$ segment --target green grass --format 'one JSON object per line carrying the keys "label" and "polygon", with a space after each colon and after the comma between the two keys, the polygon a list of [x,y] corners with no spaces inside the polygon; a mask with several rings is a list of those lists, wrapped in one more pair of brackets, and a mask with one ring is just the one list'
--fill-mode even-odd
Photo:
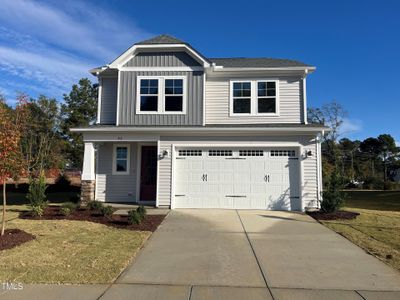
{"label": "green grass", "polygon": [[384,261],[396,269],[400,270],[400,192],[384,191],[356,191],[347,193],[347,200],[344,209],[361,213],[355,220],[344,221],[324,221],[323,223],[328,227],[341,234],[357,245]]}
{"label": "green grass", "polygon": [[18,218],[18,213],[27,207],[12,205],[8,213],[7,220],[7,228],[18,228],[35,235],[36,239],[12,249],[0,251],[0,282],[12,281],[27,283],[108,283],[113,281],[135,256],[150,234],[150,232],[140,232],[113,228],[100,224],[89,222],[61,220],[26,220]]}

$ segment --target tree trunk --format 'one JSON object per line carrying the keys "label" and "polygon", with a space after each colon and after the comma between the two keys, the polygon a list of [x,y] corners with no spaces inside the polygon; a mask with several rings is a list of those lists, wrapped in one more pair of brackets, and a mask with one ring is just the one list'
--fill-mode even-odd
{"label": "tree trunk", "polygon": [[2,219],[2,223],[1,236],[3,236],[4,235],[5,227],[6,208],[6,180],[4,180],[3,183],[3,206]]}

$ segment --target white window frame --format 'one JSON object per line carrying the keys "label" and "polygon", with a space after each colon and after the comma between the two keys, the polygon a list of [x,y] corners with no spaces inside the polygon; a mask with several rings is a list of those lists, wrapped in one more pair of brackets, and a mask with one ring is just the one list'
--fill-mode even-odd
{"label": "white window frame", "polygon": [[[187,97],[187,76],[181,76],[177,75],[177,76],[172,75],[170,76],[136,76],[136,114],[148,114],[152,115],[156,114],[175,115],[186,115]],[[158,100],[157,111],[140,111],[140,84],[142,79],[147,79],[151,80],[158,79]],[[183,79],[182,111],[165,111],[165,101],[166,97],[165,90],[165,79]]]}
{"label": "white window frame", "polygon": [[[130,148],[130,144],[114,144],[113,147],[113,155],[112,174],[115,175],[129,175],[130,173],[130,155],[131,153]],[[117,158],[117,150],[116,152],[117,147],[126,147],[127,149],[127,170],[125,171],[118,171],[116,170],[117,162],[116,164]]]}
{"label": "white window frame", "polygon": [[[240,117],[259,116],[274,117],[278,117],[280,114],[280,112],[279,79],[274,79],[268,78],[270,79],[240,79],[230,80],[230,89],[229,112],[230,117]],[[258,113],[258,82],[275,82],[276,93],[275,97],[276,99],[275,103],[276,109],[275,113]],[[251,82],[251,94],[249,98],[251,99],[250,108],[250,113],[234,113],[233,108],[233,98],[234,100],[233,91],[233,87],[234,83],[241,83],[244,82]],[[259,98],[269,98],[263,96]]]}

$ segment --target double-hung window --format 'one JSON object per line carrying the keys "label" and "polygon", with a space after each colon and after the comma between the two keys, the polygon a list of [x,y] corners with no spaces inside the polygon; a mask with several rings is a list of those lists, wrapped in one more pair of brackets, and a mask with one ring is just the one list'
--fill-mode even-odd
{"label": "double-hung window", "polygon": [[114,145],[113,152],[113,175],[128,175],[129,173],[130,157],[130,147],[131,146],[123,144],[125,145]]}
{"label": "double-hung window", "polygon": [[137,99],[136,114],[185,114],[186,106],[186,77],[182,76],[149,76],[151,77],[138,76],[137,81]]}
{"label": "double-hung window", "polygon": [[266,115],[275,116],[279,115],[279,89],[277,80],[251,80],[247,81],[231,81],[230,115],[234,116],[253,115]]}

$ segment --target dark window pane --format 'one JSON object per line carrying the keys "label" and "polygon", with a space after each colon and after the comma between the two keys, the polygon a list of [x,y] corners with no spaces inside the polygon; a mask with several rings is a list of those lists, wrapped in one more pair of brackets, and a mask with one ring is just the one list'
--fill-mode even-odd
{"label": "dark window pane", "polygon": [[140,110],[143,111],[157,111],[158,107],[158,97],[156,96],[141,96],[140,103]]}
{"label": "dark window pane", "polygon": [[251,89],[247,90],[246,89],[242,91],[242,96],[245,97],[250,97],[251,95],[251,90],[249,90]]}
{"label": "dark window pane", "polygon": [[153,79],[151,80],[150,81],[150,86],[153,87],[158,87],[158,80],[157,79]]}
{"label": "dark window pane", "polygon": [[149,80],[143,79],[141,79],[141,87],[148,87],[149,85]]}
{"label": "dark window pane", "polygon": [[174,85],[173,80],[171,79],[166,79],[165,82],[165,86],[168,87],[173,87]]}
{"label": "dark window pane", "polygon": [[276,85],[275,86],[275,82],[267,82],[267,88],[269,89],[273,88],[271,89],[275,89]]}
{"label": "dark window pane", "polygon": [[251,83],[249,82],[243,82],[242,86],[243,84],[243,89],[248,90],[252,89],[251,88]]}
{"label": "dark window pane", "polygon": [[177,87],[183,87],[183,80],[181,79],[175,79],[174,82],[174,86]]}
{"label": "dark window pane", "polygon": [[233,83],[233,89],[236,90],[240,90],[241,88],[241,83]]}
{"label": "dark window pane", "polygon": [[140,89],[140,93],[143,94],[148,94],[148,88],[146,87],[141,87]]}
{"label": "dark window pane", "polygon": [[259,98],[258,101],[258,112],[261,113],[275,113],[276,111],[276,99],[274,98]]}
{"label": "dark window pane", "polygon": [[158,94],[158,88],[156,87],[151,87],[149,90],[149,94]]}
{"label": "dark window pane", "polygon": [[261,89],[265,90],[266,88],[266,82],[258,82],[258,89],[260,90]]}
{"label": "dark window pane", "polygon": [[268,89],[267,92],[267,96],[275,96],[276,94],[276,93],[275,89]]}
{"label": "dark window pane", "polygon": [[165,99],[165,110],[168,111],[182,111],[183,107],[183,97],[181,96],[166,96]]}
{"label": "dark window pane", "polygon": [[121,172],[126,172],[127,170],[127,160],[117,160],[116,163],[116,171]]}
{"label": "dark window pane", "polygon": [[175,86],[174,90],[174,94],[183,94],[183,88],[181,87],[177,87]]}
{"label": "dark window pane", "polygon": [[116,150],[117,158],[126,159],[127,157],[127,148],[125,147],[117,147]]}
{"label": "dark window pane", "polygon": [[165,94],[173,94],[174,92],[174,91],[173,87],[166,87],[165,90]]}
{"label": "dark window pane", "polygon": [[233,112],[236,113],[250,113],[250,99],[246,98],[248,99],[234,99],[233,108]]}
{"label": "dark window pane", "polygon": [[262,89],[259,89],[258,92],[258,96],[266,96],[266,90]]}
{"label": "dark window pane", "polygon": [[234,90],[233,92],[233,96],[236,97],[241,97],[242,95],[241,91],[242,92],[241,90]]}

